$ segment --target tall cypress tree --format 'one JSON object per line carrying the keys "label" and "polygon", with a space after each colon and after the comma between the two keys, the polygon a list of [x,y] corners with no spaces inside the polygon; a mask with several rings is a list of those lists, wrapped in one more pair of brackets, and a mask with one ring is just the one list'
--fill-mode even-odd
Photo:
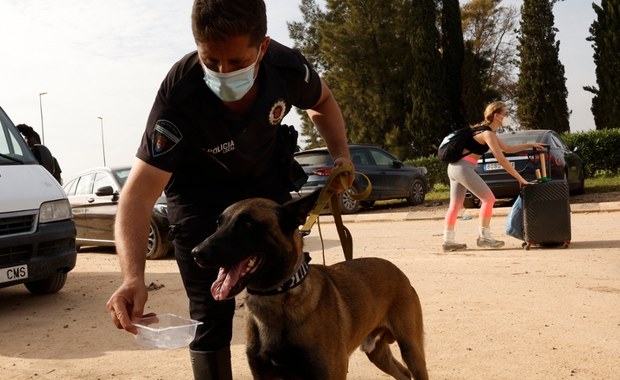
{"label": "tall cypress tree", "polygon": [[414,149],[418,155],[425,155],[436,152],[436,146],[452,127],[441,64],[439,32],[436,27],[437,16],[434,0],[411,0],[411,9],[408,13],[409,47],[412,60],[409,68],[410,76],[411,112],[407,120],[407,126],[413,136]]}
{"label": "tall cypress tree", "polygon": [[592,5],[597,15],[597,19],[592,24],[590,28],[591,36],[586,39],[593,42],[594,58],[598,88],[592,87],[583,87],[594,94],[591,108],[594,118],[596,129],[620,128],[620,0],[602,0],[600,6],[594,3]]}
{"label": "tall cypress tree", "polygon": [[518,49],[521,60],[520,65],[520,71],[517,88],[517,114],[523,129],[550,129],[560,133],[569,131],[569,113],[567,105],[567,92],[564,73],[564,67],[559,60],[559,41],[555,42],[555,34],[557,30],[554,26],[554,17],[552,11],[554,0],[525,0],[521,10],[522,15]]}
{"label": "tall cypress tree", "polygon": [[464,45],[462,28],[461,23],[461,14],[458,0],[443,0],[443,4],[441,18],[441,36],[442,58],[445,76],[445,82],[447,94],[447,99],[449,103],[450,116],[454,125],[453,129],[465,125],[464,109],[462,98],[462,73],[464,58]]}

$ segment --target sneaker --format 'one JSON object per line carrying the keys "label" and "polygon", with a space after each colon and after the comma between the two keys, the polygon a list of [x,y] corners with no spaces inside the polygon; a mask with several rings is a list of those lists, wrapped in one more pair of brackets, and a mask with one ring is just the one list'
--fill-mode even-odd
{"label": "sneaker", "polygon": [[453,242],[444,242],[442,245],[443,250],[446,251],[452,251],[463,250],[467,248],[466,244],[459,243]]}
{"label": "sneaker", "polygon": [[504,241],[500,241],[495,239],[492,237],[478,237],[477,242],[478,247],[487,248],[500,248],[504,246]]}

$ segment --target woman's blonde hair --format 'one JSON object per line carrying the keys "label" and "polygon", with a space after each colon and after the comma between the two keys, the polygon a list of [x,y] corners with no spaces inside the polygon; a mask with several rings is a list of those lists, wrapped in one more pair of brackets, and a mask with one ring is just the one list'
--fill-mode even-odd
{"label": "woman's blonde hair", "polygon": [[491,124],[493,120],[494,115],[502,111],[502,109],[506,109],[507,108],[506,104],[500,101],[496,101],[494,102],[489,104],[486,108],[484,112],[484,121],[482,121],[486,124]]}

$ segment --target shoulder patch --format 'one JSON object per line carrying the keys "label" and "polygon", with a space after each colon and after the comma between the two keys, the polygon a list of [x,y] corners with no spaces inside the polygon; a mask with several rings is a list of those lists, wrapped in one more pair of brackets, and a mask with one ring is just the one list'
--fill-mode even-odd
{"label": "shoulder patch", "polygon": [[276,100],[272,106],[269,112],[269,121],[270,125],[275,126],[279,124],[282,120],[284,118],[287,106],[284,99],[280,98],[281,99]]}
{"label": "shoulder patch", "polygon": [[171,122],[165,119],[161,119],[157,121],[152,133],[152,155],[155,157],[165,154],[171,150],[183,138],[182,134],[176,126]]}

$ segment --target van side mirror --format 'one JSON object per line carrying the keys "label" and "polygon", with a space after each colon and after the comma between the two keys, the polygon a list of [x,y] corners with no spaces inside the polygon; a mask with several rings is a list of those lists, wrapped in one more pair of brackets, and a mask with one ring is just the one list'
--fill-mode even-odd
{"label": "van side mirror", "polygon": [[52,174],[54,173],[54,163],[52,155],[50,151],[46,146],[39,144],[35,144],[31,149],[35,157],[40,164],[48,171]]}

